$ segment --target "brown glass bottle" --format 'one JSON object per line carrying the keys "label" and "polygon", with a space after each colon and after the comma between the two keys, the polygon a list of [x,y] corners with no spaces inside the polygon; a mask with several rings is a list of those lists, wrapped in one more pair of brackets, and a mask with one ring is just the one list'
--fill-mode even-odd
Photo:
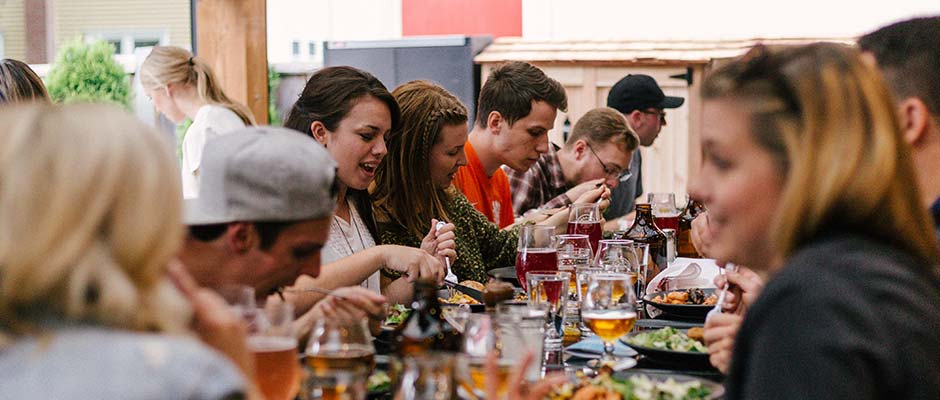
{"label": "brown glass bottle", "polygon": [[645,282],[648,282],[667,266],[667,259],[666,236],[655,224],[650,204],[636,204],[636,216],[633,224],[626,232],[625,237],[639,243],[644,243],[649,245],[649,257]]}
{"label": "brown glass bottle", "polygon": [[696,249],[691,239],[691,224],[694,219],[705,210],[704,204],[694,199],[690,199],[689,203],[679,218],[679,228],[677,242],[677,257],[702,258]]}
{"label": "brown glass bottle", "polygon": [[405,356],[420,355],[431,351],[450,352],[455,353],[461,351],[462,336],[454,327],[443,318],[442,311],[437,294],[437,285],[430,279],[417,279],[414,284],[415,297],[411,307],[412,311],[395,332],[395,339],[398,355]]}

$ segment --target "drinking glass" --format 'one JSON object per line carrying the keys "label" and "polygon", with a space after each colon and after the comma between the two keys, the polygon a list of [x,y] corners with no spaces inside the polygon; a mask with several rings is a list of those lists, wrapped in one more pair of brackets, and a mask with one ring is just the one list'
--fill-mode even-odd
{"label": "drinking glass", "polygon": [[571,273],[559,271],[531,271],[526,274],[528,302],[531,307],[536,308],[543,307],[547,309],[546,321],[547,327],[545,340],[547,348],[554,350],[560,348],[564,335],[564,314],[566,305]]}
{"label": "drinking glass", "polygon": [[569,290],[569,295],[576,295],[576,286],[575,271],[577,267],[590,265],[592,258],[592,252],[588,235],[580,234],[562,234],[555,236],[555,247],[557,251],[559,263],[558,270],[571,273],[571,278]]}
{"label": "drinking glass", "polygon": [[323,399],[332,398],[339,393],[345,393],[341,398],[358,398],[359,387],[365,387],[365,382],[375,365],[375,349],[365,320],[352,323],[346,321],[342,324],[337,321],[326,319],[317,319],[313,325],[305,354],[305,360],[308,376],[304,389],[308,399]]}
{"label": "drinking glass", "polygon": [[639,271],[639,264],[634,247],[634,242],[630,240],[612,240],[603,240],[601,244],[601,249],[596,260],[595,265],[600,267],[607,271],[612,272],[632,274],[634,283],[638,280],[637,275]]}
{"label": "drinking glass", "polygon": [[554,230],[554,226],[532,225],[524,225],[520,231],[518,242],[516,264],[516,274],[518,279],[524,290],[526,287],[526,272],[535,270],[544,271],[553,271],[558,269],[558,263],[557,252],[553,245]]}
{"label": "drinking glass", "polygon": [[602,231],[601,214],[598,205],[594,203],[571,204],[567,229],[567,234],[584,234],[588,235],[592,250],[597,252],[598,241],[602,239],[603,229]]}
{"label": "drinking glass", "polygon": [[301,372],[297,352],[298,342],[292,328],[294,314],[292,304],[284,302],[270,302],[256,314],[254,322],[251,327],[248,339],[248,346],[254,357],[255,375],[260,391],[264,394],[265,398],[271,400],[287,400],[294,399],[299,389]]}
{"label": "drinking glass", "polygon": [[246,285],[233,285],[224,285],[216,291],[227,303],[236,315],[248,324],[253,324],[258,312],[254,289]]}
{"label": "drinking glass", "polygon": [[519,365],[524,357],[529,353],[534,354],[534,359],[524,374],[525,379],[530,382],[534,382],[541,378],[542,374],[544,357],[544,345],[545,323],[548,309],[544,304],[531,306],[525,302],[502,302],[497,305],[496,321],[497,325],[497,333],[500,340],[501,358],[505,358],[513,365]]}
{"label": "drinking glass", "polygon": [[604,354],[600,361],[600,365],[614,365],[617,360],[613,355],[614,343],[622,336],[631,331],[636,321],[636,304],[629,275],[617,273],[599,273],[590,276],[588,287],[582,306],[582,319],[589,329],[604,342]]}
{"label": "drinking glass", "polygon": [[674,193],[648,193],[648,201],[651,205],[654,222],[659,229],[673,229],[677,231],[679,230],[678,222],[681,211],[676,204],[676,198]]}
{"label": "drinking glass", "polygon": [[649,272],[648,266],[650,255],[649,244],[645,243],[633,242],[632,246],[635,253],[638,264],[638,274],[636,296],[639,302],[645,296],[647,284],[652,277],[648,276]]}
{"label": "drinking glass", "polygon": [[499,350],[499,339],[494,319],[490,315],[482,314],[472,314],[467,321],[463,337],[463,350],[464,356],[460,363],[461,377],[472,386],[477,396],[485,396],[486,390],[486,370],[485,366],[486,358],[490,353],[498,353],[498,394],[503,395],[506,391],[509,375],[513,365],[512,360],[506,359]]}

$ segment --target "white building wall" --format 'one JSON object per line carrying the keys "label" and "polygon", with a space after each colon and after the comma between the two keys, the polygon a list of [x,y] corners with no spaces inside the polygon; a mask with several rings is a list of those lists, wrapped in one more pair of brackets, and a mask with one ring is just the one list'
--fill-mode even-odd
{"label": "white building wall", "polygon": [[778,1],[756,0],[734,0],[653,2],[630,0],[523,0],[523,35],[526,39],[555,40],[651,39],[655,40],[678,39],[726,39],[828,37],[855,37],[892,22],[920,15],[940,15],[940,0],[896,0],[889,2],[869,2],[853,0],[798,0]]}
{"label": "white building wall", "polygon": [[[310,63],[316,66],[322,65],[322,42],[333,40],[368,40],[401,38],[402,27],[401,0],[267,0],[268,60],[273,64],[296,62]],[[292,48],[294,42],[298,42],[299,54],[295,55]],[[314,44],[314,54],[310,55],[310,43]]]}

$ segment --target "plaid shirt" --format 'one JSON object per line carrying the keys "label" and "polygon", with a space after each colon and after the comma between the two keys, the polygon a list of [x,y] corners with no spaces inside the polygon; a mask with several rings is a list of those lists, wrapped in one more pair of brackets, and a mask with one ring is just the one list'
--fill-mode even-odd
{"label": "plaid shirt", "polygon": [[550,209],[568,205],[572,202],[565,193],[569,188],[565,181],[561,166],[557,156],[558,146],[551,144],[549,151],[541,155],[539,159],[530,169],[523,173],[518,172],[506,166],[502,167],[508,178],[512,197],[513,207],[516,216],[520,216],[531,210],[538,209]]}

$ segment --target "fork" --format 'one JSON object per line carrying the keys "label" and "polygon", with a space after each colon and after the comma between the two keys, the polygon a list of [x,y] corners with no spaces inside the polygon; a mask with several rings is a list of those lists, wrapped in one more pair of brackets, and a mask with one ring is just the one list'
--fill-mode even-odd
{"label": "fork", "polygon": [[[444,280],[456,284],[458,281],[456,275],[452,272],[450,258],[445,256],[445,264],[447,269],[447,273]],[[439,231],[447,223],[443,221],[438,221],[435,228],[435,233]]]}
{"label": "fork", "polygon": [[[726,294],[730,287],[730,283],[726,280],[725,284],[722,289],[717,299],[716,304],[714,308],[708,312],[708,316],[715,314],[722,314],[722,308]],[[727,271],[737,272],[737,266],[732,263],[727,263],[722,271],[725,276]]]}

